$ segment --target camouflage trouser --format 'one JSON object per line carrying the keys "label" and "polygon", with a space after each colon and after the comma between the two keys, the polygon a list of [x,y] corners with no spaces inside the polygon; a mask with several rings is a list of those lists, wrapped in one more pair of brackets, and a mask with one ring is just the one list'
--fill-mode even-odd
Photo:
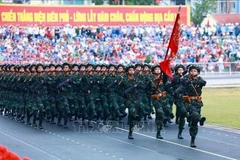
{"label": "camouflage trouser", "polygon": [[[141,103],[142,107],[139,109],[141,109],[141,113],[143,113],[140,115],[144,115],[143,116],[150,113],[149,100],[146,94],[146,93],[141,92],[141,93],[138,94],[138,102],[139,100],[142,104]],[[147,114],[144,114],[145,113]]]}
{"label": "camouflage trouser", "polygon": [[138,123],[139,123],[140,119],[141,121],[140,113],[138,111],[140,110],[138,109],[140,104],[139,103],[138,101],[130,100],[126,100],[126,103],[125,104],[128,109],[129,113],[128,114],[128,121],[129,129],[129,133],[132,133],[133,131],[134,125]]}
{"label": "camouflage trouser", "polygon": [[70,98],[68,98],[68,102],[70,111],[72,115],[77,112],[78,112],[78,108],[79,108],[78,104],[78,100],[76,96]]}
{"label": "camouflage trouser", "polygon": [[87,103],[86,112],[88,116],[88,120],[92,120],[94,115],[96,115],[96,110],[95,99],[94,95],[92,95],[88,94],[86,97]]}
{"label": "camouflage trouser", "polygon": [[24,98],[22,95],[18,95],[20,96],[16,97],[16,101],[17,99],[16,103],[17,115],[19,116],[24,115],[24,105],[25,107]]}
{"label": "camouflage trouser", "polygon": [[164,117],[165,117],[163,107],[164,104],[157,100],[153,100],[153,104],[155,109],[156,118],[155,121],[157,128],[157,130],[161,130],[162,129]]}
{"label": "camouflage trouser", "polygon": [[85,98],[83,94],[78,94],[77,98],[78,102],[78,114],[81,114],[83,121],[85,119],[86,115],[86,105]]}
{"label": "camouflage trouser", "polygon": [[101,94],[100,97],[101,104],[102,108],[103,118],[105,121],[107,119],[110,113],[109,107],[108,100],[106,96],[107,95]]}
{"label": "camouflage trouser", "polygon": [[180,131],[184,129],[185,122],[185,118],[188,117],[187,109],[185,105],[183,100],[181,99],[175,99],[176,110],[176,114],[178,118],[179,116],[179,129]]}
{"label": "camouflage trouser", "polygon": [[190,103],[185,103],[187,111],[188,111],[189,117],[190,128],[189,130],[190,134],[192,137],[196,137],[196,136],[198,132],[198,122],[200,121],[201,117],[201,107],[203,106],[202,102],[197,102],[196,100],[192,100],[192,102]]}
{"label": "camouflage trouser", "polygon": [[49,106],[49,110],[55,115],[57,114],[56,101],[55,95],[48,95]]}
{"label": "camouflage trouser", "polygon": [[172,109],[169,103],[169,99],[167,98],[162,98],[160,99],[164,113],[164,120],[168,120],[172,118],[173,115],[172,110]]}
{"label": "camouflage trouser", "polygon": [[113,119],[116,119],[118,115],[120,112],[120,108],[117,101],[116,97],[114,93],[110,93],[110,95],[109,93],[107,97],[108,97],[109,110],[111,115]]}
{"label": "camouflage trouser", "polygon": [[125,113],[126,107],[124,103],[124,98],[122,96],[118,95],[116,95],[116,99],[119,106],[120,113],[124,114]]}
{"label": "camouflage trouser", "polygon": [[67,98],[68,97],[63,94],[58,94],[56,100],[59,113],[60,111],[63,112],[64,116],[65,115],[72,113],[70,112],[69,103]]}

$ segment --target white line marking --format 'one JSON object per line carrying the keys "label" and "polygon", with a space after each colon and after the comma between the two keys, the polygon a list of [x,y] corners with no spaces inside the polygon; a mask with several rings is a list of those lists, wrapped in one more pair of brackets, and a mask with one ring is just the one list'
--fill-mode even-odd
{"label": "white line marking", "polygon": [[102,151],[98,151],[101,153],[102,153]]}
{"label": "white line marking", "polygon": [[116,158],[116,156],[114,155],[111,157]]}
{"label": "white line marking", "polygon": [[78,141],[77,144],[80,144]]}
{"label": "white line marking", "polygon": [[224,135],[228,137],[230,135]]}
{"label": "white line marking", "polygon": [[[154,137],[147,135],[136,132],[134,132],[135,134],[149,138],[161,141],[167,143],[171,144],[185,148],[191,149],[197,151],[211,155],[218,157],[224,158],[230,160],[238,160],[230,157],[229,157],[218,154],[203,150],[195,148],[194,148],[184,145],[169,141],[163,139],[161,140],[162,139],[157,139]],[[127,132],[128,132],[128,130],[117,127],[115,127],[116,129],[121,130]]]}
{"label": "white line marking", "polygon": [[215,142],[220,143],[227,145],[233,146],[236,147],[240,147],[239,145],[234,144],[225,142],[212,139],[199,136],[198,135],[199,138],[204,139]]}
{"label": "white line marking", "polygon": [[72,142],[75,142],[73,139]]}
{"label": "white line marking", "polygon": [[62,160],[58,158],[57,157],[42,150],[33,146],[32,145],[25,142],[12,136],[11,136],[0,131],[0,133],[13,139],[26,145],[34,149],[47,155],[58,160]]}
{"label": "white line marking", "polygon": [[216,134],[220,135],[222,134],[218,133]]}
{"label": "white line marking", "polygon": [[234,136],[235,139],[238,139],[236,138],[238,137]]}
{"label": "white line marking", "polygon": [[109,155],[109,153],[104,153],[107,155]]}
{"label": "white line marking", "polygon": [[214,132],[210,131],[211,134],[214,134],[212,133]]}
{"label": "white line marking", "polygon": [[140,146],[127,142],[123,141],[119,139],[117,139],[112,137],[106,136],[108,138],[119,142],[124,143],[129,145],[134,146],[138,148],[140,148],[151,152],[158,153],[159,153],[159,152],[152,150],[151,149]]}

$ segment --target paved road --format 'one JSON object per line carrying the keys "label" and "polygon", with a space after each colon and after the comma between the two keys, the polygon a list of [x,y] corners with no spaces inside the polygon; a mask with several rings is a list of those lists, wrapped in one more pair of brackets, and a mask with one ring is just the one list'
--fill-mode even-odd
{"label": "paved road", "polygon": [[17,153],[21,156],[27,156],[34,160],[116,160],[144,160],[148,159],[155,160],[224,160],[240,160],[240,134],[232,132],[206,127],[200,127],[198,136],[196,142],[198,148],[194,149],[189,147],[190,135],[189,137],[187,126],[183,134],[185,138],[184,140],[177,139],[177,127],[174,123],[164,130],[162,134],[165,140],[159,140],[155,139],[156,130],[152,119],[148,123],[143,125],[143,128],[136,128],[136,132],[134,134],[135,140],[127,140],[127,126],[123,124],[112,123],[111,125],[104,126],[100,124],[94,124],[93,130],[80,124],[69,123],[69,129],[65,129],[61,127],[47,123],[44,123],[45,130],[34,129],[30,126],[9,119],[3,116],[0,116],[0,144],[6,146],[11,150]]}

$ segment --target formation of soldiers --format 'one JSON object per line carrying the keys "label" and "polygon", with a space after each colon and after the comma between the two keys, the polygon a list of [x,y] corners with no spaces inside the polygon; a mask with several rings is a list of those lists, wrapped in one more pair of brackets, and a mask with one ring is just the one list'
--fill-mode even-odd
{"label": "formation of soldiers", "polygon": [[190,128],[191,141],[190,146],[196,148],[195,140],[198,130],[198,124],[203,125],[206,118],[201,116],[201,108],[203,105],[201,98],[202,88],[207,83],[199,76],[200,68],[190,64],[186,69],[182,64],[174,67],[174,76],[172,80],[167,77],[162,73],[159,65],[151,66],[147,64],[139,64],[126,66],[120,65],[113,65],[71,64],[65,63],[61,65],[56,65],[52,64],[48,65],[39,64],[25,65],[0,65],[0,113],[10,118],[43,130],[42,124],[44,120],[51,123],[68,128],[68,121],[73,120],[77,122],[81,120],[84,125],[86,120],[89,127],[93,127],[91,121],[102,121],[105,125],[107,120],[113,120],[122,123],[124,117],[128,116],[129,133],[128,138],[133,140],[133,128],[135,124],[142,120],[152,119],[151,114],[156,114],[155,122],[157,129],[156,138],[163,139],[161,132],[162,128],[168,124],[174,116],[172,112],[172,107],[175,102],[177,108],[176,117],[176,122],[179,126],[178,138],[183,140],[182,133],[186,118]]}

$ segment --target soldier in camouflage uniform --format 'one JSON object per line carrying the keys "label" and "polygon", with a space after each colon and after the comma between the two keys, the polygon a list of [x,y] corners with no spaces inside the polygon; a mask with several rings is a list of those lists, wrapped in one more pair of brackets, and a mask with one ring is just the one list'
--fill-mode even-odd
{"label": "soldier in camouflage uniform", "polygon": [[25,103],[24,99],[25,95],[23,87],[23,83],[26,77],[27,76],[23,73],[25,72],[24,66],[19,66],[18,69],[18,76],[16,82],[16,87],[15,87],[18,94],[17,101],[17,120],[22,123],[25,123],[24,119],[25,117]]}
{"label": "soldier in camouflage uniform", "polygon": [[[174,92],[175,92],[174,102],[176,106],[176,123],[179,124],[179,128],[178,137],[179,139],[183,139],[182,134],[182,132],[184,128],[185,122],[185,118],[188,116],[187,113],[182,97],[177,96],[179,95],[183,95],[183,91],[176,90],[183,85],[184,74],[183,76],[183,74],[185,70],[185,67],[182,65],[176,65],[174,71],[175,69],[175,74],[173,76],[172,84]],[[177,92],[178,94],[176,94]]]}
{"label": "soldier in camouflage uniform", "polygon": [[111,119],[113,120],[117,120],[123,116],[120,112],[120,108],[118,104],[117,99],[116,92],[117,86],[119,82],[118,76],[116,74],[116,66],[112,64],[110,64],[109,67],[109,73],[107,77],[106,78],[106,90],[109,107],[109,110],[111,114]]}
{"label": "soldier in camouflage uniform", "polygon": [[141,105],[143,105],[139,100],[138,102],[137,96],[138,88],[137,90],[138,84],[137,79],[135,78],[134,74],[135,67],[133,66],[128,66],[127,68],[126,66],[125,72],[126,72],[128,76],[125,79],[121,84],[125,91],[124,93],[125,95],[125,104],[128,109],[129,112],[128,116],[129,132],[128,139],[134,139],[133,135],[133,129],[135,124],[139,123],[139,122],[141,119],[141,115],[140,111]]}
{"label": "soldier in camouflage uniform", "polygon": [[86,75],[82,78],[83,88],[82,88],[85,94],[85,98],[87,106],[86,108],[86,112],[88,116],[88,125],[89,127],[93,127],[92,123],[91,122],[93,119],[97,117],[95,101],[98,95],[98,91],[96,91],[97,87],[96,87],[97,85],[95,80],[94,71],[94,66],[92,64],[88,64],[87,67],[87,75]]}
{"label": "soldier in camouflage uniform", "polygon": [[[26,107],[30,114],[31,115],[33,116],[32,126],[35,128],[37,128],[37,124],[36,124],[38,113],[38,108],[36,98],[36,93],[37,95],[35,88],[37,81],[36,65],[34,64],[32,64],[29,68],[29,69],[31,73],[31,74],[27,80],[25,86],[26,86],[26,90],[28,91],[27,102],[28,102]],[[28,124],[30,124],[29,122]]]}
{"label": "soldier in camouflage uniform", "polygon": [[103,64],[102,66],[101,64],[101,75],[99,76],[100,86],[100,98],[103,111],[103,123],[106,124],[106,122],[110,115],[109,106],[107,96],[106,78],[108,75],[108,74],[107,70],[108,66]]}
{"label": "soldier in camouflage uniform", "polygon": [[143,68],[144,66],[140,64],[136,64],[135,67],[135,75],[140,82],[141,80],[141,84],[139,84],[139,92],[137,94],[139,102],[140,100],[144,105],[144,107],[142,111],[143,113],[144,119],[145,121],[148,114],[149,116],[149,101],[148,97],[146,93],[147,93],[147,91],[151,90],[150,82],[148,78],[145,76],[144,76],[143,72]]}
{"label": "soldier in camouflage uniform", "polygon": [[44,113],[45,115],[46,110],[49,106],[48,95],[48,91],[46,83],[46,78],[44,72],[44,66],[41,64],[37,64],[36,67],[37,75],[35,80],[35,84],[32,86],[34,91],[35,97],[35,98],[37,105],[36,109],[34,109],[34,120],[37,113],[38,116],[37,117],[39,122],[38,127],[40,128],[38,129],[43,129],[42,123],[44,118]]}
{"label": "soldier in camouflage uniform", "polygon": [[120,117],[119,122],[119,123],[123,123],[122,117],[123,118],[128,114],[125,112],[126,108],[124,101],[124,92],[125,92],[123,87],[121,87],[121,83],[123,82],[126,77],[125,70],[124,71],[125,67],[124,66],[120,64],[120,65],[117,66],[117,70],[118,82],[116,90],[116,99],[119,106],[120,113],[124,116]]}
{"label": "soldier in camouflage uniform", "polygon": [[77,95],[79,110],[79,115],[81,115],[82,121],[83,126],[85,124],[84,122],[87,117],[86,110],[85,94],[83,89],[82,89],[84,84],[82,82],[83,78],[86,74],[86,65],[82,64],[80,66],[80,71],[79,80],[77,82],[77,86],[78,90],[77,94],[79,95]]}
{"label": "soldier in camouflage uniform", "polygon": [[81,78],[79,72],[79,65],[75,64],[72,65],[71,76],[72,80],[70,84],[72,85],[72,91],[73,97],[71,110],[72,112],[72,116],[73,114],[75,119],[75,123],[79,122],[77,121],[79,116],[79,109],[80,111],[79,105],[79,101],[78,97],[79,95],[79,91],[81,88],[79,86],[80,80]]}
{"label": "soldier in camouflage uniform", "polygon": [[51,122],[52,124],[56,124],[55,119],[56,114],[57,116],[57,109],[56,102],[57,92],[55,91],[57,91],[56,87],[57,89],[56,78],[56,73],[55,69],[56,69],[54,64],[50,64],[49,67],[49,74],[47,78],[47,82],[48,96],[49,103],[50,115]]}
{"label": "soldier in camouflage uniform", "polygon": [[[97,115],[96,120],[97,118],[97,123],[100,123],[101,119],[103,119],[103,111],[104,109],[102,108],[106,107],[107,104],[103,104],[106,103],[101,96],[102,95],[101,91],[101,88],[103,88],[105,81],[102,79],[101,74],[101,65],[97,64],[96,66],[95,64],[94,75],[94,84],[95,100],[95,107],[97,108],[95,108]],[[104,107],[102,106],[105,105]],[[104,93],[103,94],[104,96]]]}
{"label": "soldier in camouflage uniform", "polygon": [[70,74],[70,70],[71,68],[69,64],[67,63],[65,63],[62,65],[63,69],[63,73],[61,70],[60,66],[57,66],[58,75],[57,82],[57,88],[58,92],[57,97],[57,105],[59,114],[58,121],[58,125],[61,126],[61,121],[62,117],[64,121],[63,127],[64,125],[64,128],[68,128],[68,126],[67,124],[71,113],[69,105],[69,100],[72,106],[73,105],[71,100],[73,100],[72,90],[72,86],[69,84],[72,80]]}
{"label": "soldier in camouflage uniform", "polygon": [[[204,80],[199,76],[200,72],[200,68],[198,66],[192,65],[194,66],[189,67],[189,72],[188,76],[185,76],[183,81],[183,85],[182,89],[177,89],[177,91],[178,97],[182,97],[183,98],[185,102],[185,106],[189,115],[189,123],[190,127],[189,132],[190,132],[191,140],[190,146],[194,148],[196,147],[195,143],[195,139],[197,135],[198,131],[198,121],[202,127],[202,124],[203,126],[206,119],[205,117],[201,117],[201,108],[203,105],[201,97],[203,85],[204,86],[206,85],[206,81]],[[180,90],[182,90],[184,94],[182,96],[181,94]]]}
{"label": "soldier in camouflage uniform", "polygon": [[151,82],[153,106],[155,107],[156,117],[155,122],[156,120],[157,131],[156,138],[159,139],[163,139],[162,135],[161,137],[161,132],[163,125],[164,120],[168,119],[167,118],[167,114],[168,116],[171,112],[169,104],[169,101],[167,96],[168,86],[165,84],[161,75],[161,70],[159,65],[157,65],[152,68],[152,72],[154,76]]}
{"label": "soldier in camouflage uniform", "polygon": [[[151,93],[151,89],[148,89],[148,86],[145,91],[146,95],[148,99],[148,105],[146,105],[146,109],[147,107],[146,111],[148,112],[148,119],[152,119],[151,113],[152,115],[152,113],[154,114],[153,106],[152,102]],[[144,64],[143,71],[144,78],[146,82],[150,82],[153,76],[151,73],[151,66],[147,64]],[[145,115],[144,119],[146,120],[147,117]],[[151,86],[151,83],[150,84]]]}

